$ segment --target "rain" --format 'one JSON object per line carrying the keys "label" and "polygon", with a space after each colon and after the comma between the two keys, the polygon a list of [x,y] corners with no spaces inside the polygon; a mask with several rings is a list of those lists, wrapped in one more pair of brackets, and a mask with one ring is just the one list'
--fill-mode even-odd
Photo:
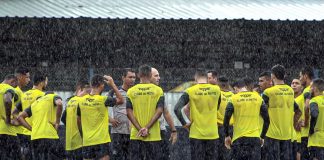
{"label": "rain", "polygon": [[[167,154],[165,159],[180,160],[191,160],[189,132],[183,128],[174,111],[175,107],[181,96],[189,87],[194,86],[196,69],[214,70],[218,73],[217,77],[226,77],[231,85],[245,77],[252,78],[254,87],[258,87],[259,76],[262,72],[270,71],[275,64],[282,64],[286,70],[284,80],[289,86],[293,79],[299,79],[302,68],[307,66],[313,69],[314,78],[322,78],[323,74],[324,28],[323,20],[318,20],[318,16],[307,19],[297,13],[293,19],[288,17],[273,19],[266,17],[236,17],[212,16],[205,11],[207,16],[191,15],[193,17],[182,17],[172,16],[172,10],[159,17],[149,17],[145,18],[137,17],[105,17],[88,15],[72,16],[67,16],[63,13],[51,16],[47,15],[14,15],[9,11],[0,11],[0,77],[2,82],[8,74],[15,74],[15,69],[19,66],[23,66],[29,69],[31,82],[35,72],[42,72],[48,77],[48,83],[45,91],[53,91],[62,98],[63,110],[65,110],[68,102],[68,98],[74,95],[77,82],[82,81],[90,82],[94,75],[107,75],[112,77],[117,87],[123,86],[124,68],[131,68],[138,74],[139,66],[146,64],[157,69],[160,77],[159,84],[164,93],[165,107],[171,115],[176,128],[177,140],[174,145],[169,141],[172,130],[168,123],[164,122],[166,126],[166,137],[162,140],[166,143],[161,154]],[[64,151],[66,131],[65,125],[60,121],[58,132],[60,143]],[[115,146],[110,142],[109,147],[109,158],[117,160]],[[86,8],[89,2],[83,1],[75,4],[79,9]],[[21,88],[23,92],[30,90],[34,85],[30,82]],[[106,84],[102,95],[106,95],[114,88]],[[234,153],[231,149],[218,154],[227,155],[227,160]],[[112,12],[119,13],[117,6],[130,5],[121,3],[111,8]],[[114,108],[109,106],[109,116],[113,117]],[[137,74],[135,84],[140,83],[139,75]],[[323,4],[318,4],[323,16]],[[219,146],[225,148],[223,138]],[[8,7],[12,7],[16,5],[7,3]],[[70,11],[71,6],[67,5],[66,10]],[[303,3],[296,0],[301,7]],[[24,156],[18,159],[29,159]],[[111,123],[108,130],[113,128]],[[45,6],[44,10],[51,10]],[[187,11],[182,8],[183,14]],[[0,157],[1,160],[9,157]],[[3,107],[0,112],[5,112]],[[305,3],[306,8],[310,4]],[[67,1],[59,0],[63,3]],[[96,1],[96,5],[101,4]],[[134,13],[139,10],[134,9]]]}

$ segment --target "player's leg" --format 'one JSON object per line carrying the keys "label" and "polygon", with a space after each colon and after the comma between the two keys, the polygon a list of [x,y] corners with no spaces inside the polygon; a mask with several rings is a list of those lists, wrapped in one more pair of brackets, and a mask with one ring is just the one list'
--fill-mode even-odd
{"label": "player's leg", "polygon": [[300,147],[301,153],[301,160],[309,160],[310,158],[310,154],[307,146],[308,144],[308,137],[302,137],[301,140],[301,149]]}
{"label": "player's leg", "polygon": [[156,141],[152,142],[143,142],[146,143],[146,147],[145,148],[146,154],[147,160],[163,160],[163,154],[162,143],[164,142],[160,141]]}
{"label": "player's leg", "polygon": [[143,153],[143,148],[145,148],[141,145],[141,141],[135,140],[130,140],[129,156],[131,160],[140,160],[144,159],[144,157],[142,153]]}
{"label": "player's leg", "polygon": [[219,139],[215,139],[217,140],[206,140],[205,143],[204,148],[205,146],[205,155],[206,155],[205,159],[214,160],[218,160],[219,158],[219,154],[218,150],[219,144],[219,142],[220,144]]}
{"label": "player's leg", "polygon": [[280,143],[280,159],[288,160],[292,160],[292,156],[291,158],[292,152],[292,144],[291,140],[281,140]]}
{"label": "player's leg", "polygon": [[190,138],[190,146],[191,156],[191,160],[205,159],[205,154],[202,153],[205,153],[204,148],[204,144],[202,140]]}

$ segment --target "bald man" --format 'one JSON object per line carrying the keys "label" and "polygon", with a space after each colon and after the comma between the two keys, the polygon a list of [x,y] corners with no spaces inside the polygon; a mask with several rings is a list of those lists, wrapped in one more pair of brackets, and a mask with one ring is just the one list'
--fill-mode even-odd
{"label": "bald man", "polygon": [[[168,143],[167,136],[167,132],[165,124],[165,120],[166,121],[171,129],[171,133],[169,141],[174,145],[177,140],[177,131],[174,125],[174,123],[171,115],[167,108],[165,106],[163,113],[163,117],[160,118],[160,125],[162,142],[163,160],[167,160],[170,159],[169,145]],[[154,85],[159,85],[160,79],[159,73],[157,69],[156,68],[152,68],[152,72],[151,83],[156,84]]]}

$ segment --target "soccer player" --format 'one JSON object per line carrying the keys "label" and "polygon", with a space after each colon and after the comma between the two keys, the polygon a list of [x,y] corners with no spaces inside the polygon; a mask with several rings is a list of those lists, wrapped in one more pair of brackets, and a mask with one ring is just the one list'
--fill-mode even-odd
{"label": "soccer player", "polygon": [[22,66],[15,68],[15,77],[16,75],[18,82],[18,86],[15,88],[16,92],[17,96],[18,94],[18,98],[17,102],[18,104],[21,100],[23,95],[23,91],[21,89],[25,87],[29,84],[30,80],[30,76],[29,69],[25,67],[20,67]]}
{"label": "soccer player", "polygon": [[[16,117],[18,117],[19,113],[30,107],[33,102],[40,97],[45,95],[46,94],[42,91],[46,88],[47,84],[47,80],[48,82],[46,75],[40,72],[35,72],[32,79],[33,84],[33,88],[25,92],[22,96],[21,102],[17,103],[15,109],[12,114]],[[31,136],[30,138],[31,132],[29,130],[22,126],[21,125],[19,131],[18,135],[22,149],[22,156],[26,159],[32,159]],[[32,127],[32,124],[30,118],[26,118],[27,123],[31,125]]]}
{"label": "soccer player", "polygon": [[[295,102],[298,104],[300,110],[302,111],[302,109],[300,107],[304,105],[304,98],[302,92],[303,88],[299,79],[293,79],[291,83],[291,86],[294,91]],[[298,131],[297,132],[294,128],[293,133],[293,143],[292,154],[293,160],[300,160],[300,153],[299,149],[301,144],[301,134],[300,130]],[[300,118],[299,124],[301,127],[301,123],[303,123],[304,122],[300,119],[303,119],[304,116],[302,115]]]}
{"label": "soccer player", "polygon": [[[94,75],[91,80],[91,90],[90,94],[83,96],[79,103],[77,114],[81,120],[79,124],[79,128],[82,132],[83,147],[82,147],[84,159],[96,159],[109,160],[109,142],[111,142],[109,131],[109,121],[108,106],[118,105],[123,103],[123,98],[112,78],[113,77],[108,76]],[[105,88],[105,83],[111,87],[114,91],[116,95],[116,98],[109,97],[100,95]]]}
{"label": "soccer player", "polygon": [[17,159],[21,158],[19,149],[17,136],[16,131],[13,125],[14,124],[18,124],[13,120],[15,119],[11,120],[11,111],[14,105],[14,100],[16,96],[14,87],[17,87],[17,79],[15,75],[7,75],[4,80],[0,85],[0,116],[1,114],[0,121],[0,145],[1,143],[0,152],[0,159]]}
{"label": "soccer player", "polygon": [[310,150],[310,158],[314,160],[320,160],[324,159],[324,107],[324,97],[323,93],[324,89],[324,80],[322,79],[315,79],[312,84],[311,87],[311,93],[313,98],[310,101],[310,114],[311,118],[310,123],[310,129],[309,133],[308,146]]}
{"label": "soccer player", "polygon": [[[218,112],[217,113],[218,124],[219,140],[219,158],[220,160],[224,159],[229,159],[229,150],[227,149],[226,148],[224,143],[225,137],[223,124],[225,112],[226,107],[229,100],[234,94],[234,93],[230,91],[228,78],[224,77],[219,77],[218,79],[218,83],[221,90],[221,101]],[[229,124],[230,124],[229,131],[230,135],[232,135],[232,129],[233,121],[233,117],[232,117]]]}
{"label": "soccer player", "polygon": [[[272,87],[273,84],[271,78],[271,72],[265,71],[266,72],[262,72],[259,76],[258,82],[259,88],[259,92],[262,97],[264,91],[269,88]],[[264,155],[266,155],[267,150],[265,150],[265,147],[262,147],[261,150],[261,156],[263,160],[264,158],[265,160]],[[263,120],[262,118],[259,118],[260,122],[259,121],[260,128],[259,126],[260,130],[260,134],[262,132]]]}
{"label": "soccer player", "polygon": [[[19,102],[20,104],[23,96],[23,93],[22,88],[26,87],[27,85],[30,81],[30,76],[29,69],[25,67],[20,66],[15,69],[15,76],[17,77],[18,81],[18,85],[15,89],[15,91],[18,97],[16,102],[14,105],[16,106]],[[30,142],[26,138],[23,133],[23,128],[25,127],[17,126],[15,128],[21,149],[20,150],[22,151],[21,155],[27,157],[25,158],[31,159],[32,157],[30,156],[32,156],[30,151],[28,151],[28,147],[30,146]],[[14,114],[11,115],[15,116]],[[18,117],[13,117],[16,118]],[[13,109],[15,109],[14,107]]]}
{"label": "soccer player", "polygon": [[298,105],[294,102],[294,92],[292,88],[284,83],[285,73],[285,68],[281,65],[274,65],[271,70],[271,78],[274,84],[274,86],[265,90],[262,97],[265,103],[268,107],[268,111],[270,119],[270,125],[266,135],[264,148],[267,152],[265,156],[268,159],[283,159],[288,160],[292,159],[291,154],[292,156],[291,144],[293,125],[297,128],[299,119],[301,115]]}
{"label": "soccer player", "polygon": [[139,67],[139,73],[140,83],[134,86],[127,91],[127,115],[132,124],[130,139],[130,159],[139,160],[145,159],[150,160],[156,159],[160,160],[162,156],[160,124],[158,120],[161,116],[163,112],[164,104],[164,99],[163,90],[159,87],[151,83],[152,71],[151,67],[147,65],[143,65]]}
{"label": "soccer player", "polygon": [[310,67],[304,67],[300,72],[300,78],[299,78],[304,88],[303,93],[303,97],[304,103],[300,106],[302,113],[302,117],[301,121],[305,121],[304,122],[301,128],[301,144],[300,148],[301,156],[301,160],[306,160],[310,159],[310,154],[308,148],[307,149],[309,130],[309,125],[310,121],[309,120],[309,102],[311,98],[310,89],[310,85],[315,76],[312,68]]}
{"label": "soccer player", "polygon": [[83,96],[84,96],[90,93],[90,86],[88,82],[84,81],[80,81],[77,85],[75,95],[69,98],[67,104],[66,108],[63,113],[62,116],[61,121],[64,123],[66,132],[65,137],[65,147],[67,159],[76,160],[81,160],[83,159],[82,152],[82,137],[80,132],[78,128],[77,109],[79,105],[79,103]]}
{"label": "soccer player", "polygon": [[[62,112],[62,100],[59,96],[52,92],[47,92],[45,95],[39,98],[29,107],[19,114],[18,119],[21,125],[22,125],[31,131],[31,142],[34,154],[33,159],[64,159],[64,150],[59,141],[58,131],[60,123],[60,119]],[[26,117],[32,117],[31,122],[32,126],[26,121]]]}
{"label": "soccer player", "polygon": [[[23,95],[23,91],[21,89],[27,86],[30,81],[30,74],[28,68],[24,67],[17,67],[15,70],[15,76],[16,76],[18,81],[18,85],[15,89],[16,93],[18,97],[17,103],[21,102],[22,97]],[[22,132],[18,131],[18,138],[20,133],[21,135],[21,133]]]}
{"label": "soccer player", "polygon": [[272,87],[271,72],[267,72],[266,70],[266,72],[262,72],[259,76],[259,84],[258,82],[260,89],[261,93],[268,88]]}
{"label": "soccer player", "polygon": [[210,84],[217,85],[218,83],[218,76],[217,78],[218,74],[216,71],[212,70],[208,71],[207,70],[208,82]]}
{"label": "soccer player", "polygon": [[[207,77],[208,75],[207,83],[214,85],[218,85],[218,74],[217,72],[213,70],[209,70],[208,72],[207,70]],[[184,112],[188,119],[190,119],[190,106],[188,103],[183,109]],[[221,155],[219,155],[220,157],[221,160]],[[225,114],[225,110],[224,108],[224,112]],[[229,87],[230,89],[230,86]]]}
{"label": "soccer player", "polygon": [[[218,138],[217,113],[218,107],[221,101],[221,93],[220,89],[217,85],[207,84],[207,74],[204,70],[198,69],[195,74],[195,79],[197,84],[187,89],[183,95],[180,98],[175,107],[174,111],[177,117],[183,126],[185,128],[189,130],[190,145],[191,153],[191,160],[201,159],[218,160]],[[189,102],[190,108],[190,123],[186,124],[184,117],[182,116],[181,109]]]}
{"label": "soccer player", "polygon": [[[122,77],[123,85],[118,88],[120,93],[123,97],[124,101],[122,104],[113,106],[113,113],[111,118],[110,119],[112,126],[111,131],[113,151],[112,154],[113,159],[120,160],[128,160],[129,158],[129,154],[128,149],[129,151],[130,135],[130,123],[127,116],[126,109],[126,98],[128,89],[134,86],[135,81],[136,79],[136,75],[134,70],[127,68],[125,68]],[[108,94],[111,97],[116,98],[116,95],[112,89]]]}
{"label": "soccer player", "polygon": [[[225,146],[229,149],[233,146],[233,154],[232,158],[235,160],[243,160],[247,159],[260,160],[261,158],[261,147],[263,144],[265,135],[269,126],[269,117],[266,105],[264,104],[261,96],[257,93],[248,88],[246,81],[251,81],[246,79],[245,80],[241,80],[237,82],[238,93],[232,96],[228,104],[227,105],[224,120],[225,142]],[[233,140],[229,132],[230,118],[233,116],[235,120],[233,125],[234,127]],[[264,120],[264,124],[262,129],[262,133],[260,135],[259,128],[259,121],[260,115]]]}
{"label": "soccer player", "polygon": [[[177,131],[174,124],[172,117],[168,109],[164,104],[163,116],[159,119],[160,123],[161,134],[162,142],[162,158],[163,160],[167,160],[170,159],[169,143],[168,143],[166,126],[165,121],[167,122],[171,129],[171,131],[170,139],[169,139],[173,145],[177,140]],[[160,81],[160,78],[158,70],[156,68],[152,68],[152,73],[151,82],[154,84],[158,86]]]}

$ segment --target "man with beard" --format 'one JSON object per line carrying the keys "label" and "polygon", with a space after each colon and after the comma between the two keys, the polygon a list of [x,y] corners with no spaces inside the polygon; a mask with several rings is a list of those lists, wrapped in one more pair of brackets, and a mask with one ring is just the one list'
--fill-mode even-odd
{"label": "man with beard", "polygon": [[310,124],[310,128],[309,135],[308,146],[310,150],[310,158],[313,159],[320,160],[324,159],[324,107],[324,97],[323,93],[324,89],[324,80],[322,79],[315,79],[312,84],[310,92],[311,92],[313,98],[310,101],[310,117],[311,115]]}
{"label": "man with beard", "polygon": [[[271,72],[267,71],[264,72],[262,72],[259,76],[258,83],[259,89],[259,93],[262,97],[263,92],[267,89],[273,86],[271,78]],[[261,159],[265,159],[264,156],[267,152],[264,148],[263,146],[261,149]],[[260,128],[259,126],[260,130],[260,134],[262,132],[263,120],[262,118],[258,119],[260,120],[259,122]]]}
{"label": "man with beard", "polygon": [[270,125],[266,135],[265,141],[264,148],[267,152],[264,158],[271,159],[283,159],[288,160],[292,159],[291,154],[291,142],[293,126],[292,123],[297,128],[299,119],[301,115],[298,105],[294,102],[294,93],[293,89],[289,86],[285,84],[284,80],[285,76],[285,68],[281,65],[274,65],[271,70],[271,78],[274,84],[274,86],[267,89],[263,93],[262,97],[265,103],[268,107],[268,111],[270,120]]}
{"label": "man with beard", "polygon": [[[112,125],[111,133],[112,139],[112,145],[113,149],[112,154],[112,159],[119,160],[128,160],[129,158],[129,154],[128,150],[130,141],[130,123],[127,117],[126,108],[126,101],[127,93],[128,89],[132,87],[135,83],[136,77],[135,71],[129,68],[125,68],[123,72],[122,78],[123,84],[118,89],[124,100],[123,104],[115,105],[113,107],[113,111],[111,119],[110,117],[110,122]],[[115,98],[116,98],[116,93],[112,90],[108,92],[108,96]]]}
{"label": "man with beard", "polygon": [[[45,93],[43,92],[47,85],[48,80],[46,75],[40,72],[35,72],[32,80],[33,84],[33,88],[25,92],[22,96],[21,102],[17,104],[15,109],[12,114],[17,117],[19,113],[30,107],[33,102],[40,97],[45,95]],[[20,126],[20,133],[18,133],[18,135],[22,149],[22,156],[26,159],[32,159],[31,144],[31,131],[30,131],[26,128],[22,126]],[[31,122],[30,118],[26,118],[27,122],[32,125]]]}
{"label": "man with beard", "polygon": [[310,85],[315,76],[312,68],[307,66],[308,67],[304,67],[300,72],[300,78],[299,78],[304,88],[303,93],[303,99],[304,103],[302,103],[302,106],[300,106],[302,113],[302,117],[301,121],[305,123],[302,123],[301,132],[301,143],[300,148],[301,156],[301,160],[306,160],[310,159],[310,155],[309,151],[307,147],[308,142],[309,124],[310,123],[309,118],[309,102],[311,98],[310,89]]}
{"label": "man with beard", "polygon": [[[29,69],[25,67],[21,66],[20,66],[15,69],[15,76],[16,76],[18,81],[18,85],[15,89],[15,91],[17,95],[17,100],[15,104],[14,104],[15,106],[20,103],[21,103],[23,95],[22,87],[23,88],[27,86],[27,85],[30,81],[30,76]],[[28,147],[27,146],[29,145],[26,138],[23,133],[23,127],[19,126],[15,127],[17,135],[21,149],[22,152],[21,155],[26,157],[27,159],[31,159],[31,153],[30,151],[28,155],[23,154]],[[28,153],[27,151],[26,153]]]}
{"label": "man with beard", "polygon": [[262,72],[259,76],[259,83],[258,83],[261,93],[268,88],[270,88],[272,85],[271,76],[271,72],[269,72],[265,71],[267,72]]}

